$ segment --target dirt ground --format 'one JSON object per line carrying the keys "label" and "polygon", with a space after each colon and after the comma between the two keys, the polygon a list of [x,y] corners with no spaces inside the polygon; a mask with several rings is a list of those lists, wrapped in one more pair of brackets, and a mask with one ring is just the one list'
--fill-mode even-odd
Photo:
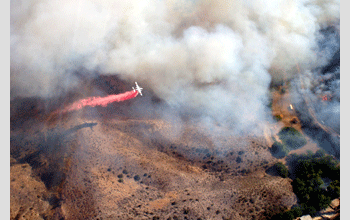
{"label": "dirt ground", "polygon": [[[265,173],[265,169],[277,161],[269,154],[267,142],[262,138],[238,139],[234,137],[211,137],[197,125],[186,125],[185,132],[172,137],[173,127],[165,121],[158,119],[151,120],[139,119],[112,119],[101,121],[77,112],[49,126],[41,126],[39,121],[34,120],[27,124],[25,130],[15,130],[11,132],[11,219],[169,219],[260,219],[273,207],[282,205],[290,208],[296,201],[289,179],[269,175]],[[94,124],[90,127],[83,126]]]}
{"label": "dirt ground", "polygon": [[[297,116],[295,109],[291,103],[291,98],[286,86],[276,89],[272,94],[272,98],[273,102],[272,107],[272,114],[275,116],[280,116],[281,118],[277,124],[277,131],[284,127],[292,127],[296,129],[301,133],[305,135],[302,129],[301,123]],[[302,154],[306,153],[310,151],[314,153],[318,150],[321,149],[314,140],[307,136],[304,137],[307,139],[307,144],[300,148],[295,150],[291,150],[288,154]],[[275,140],[279,140],[278,136],[274,135]],[[283,88],[285,92],[281,92]],[[285,160],[280,160],[285,163]]]}
{"label": "dirt ground", "polygon": [[[296,116],[289,108],[288,97],[282,95],[274,93],[272,110],[274,115],[283,114],[282,120],[277,123],[264,125],[265,135],[259,137],[253,136],[240,137],[221,132],[219,125],[210,132],[199,123],[189,122],[181,123],[181,127],[176,123],[157,118],[138,118],[126,116],[120,117],[117,104],[104,108],[88,108],[63,115],[43,115],[31,108],[22,116],[17,112],[11,120],[11,219],[236,219],[264,219],[282,208],[290,208],[298,202],[292,190],[291,179],[265,173],[265,171],[279,160],[272,156],[269,150],[272,144],[272,138],[283,126],[292,126],[300,130],[300,124],[298,120],[291,122]],[[301,149],[292,152],[300,153],[308,150],[317,151],[317,145],[308,138],[308,144]]]}

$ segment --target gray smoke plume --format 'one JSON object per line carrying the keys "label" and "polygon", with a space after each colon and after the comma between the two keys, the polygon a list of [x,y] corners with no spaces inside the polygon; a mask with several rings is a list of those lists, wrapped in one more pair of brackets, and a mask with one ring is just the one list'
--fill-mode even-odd
{"label": "gray smoke plume", "polygon": [[22,96],[36,96],[51,97],[59,90],[67,90],[76,85],[77,80],[72,73],[78,68],[83,67],[87,72],[97,70],[102,74],[117,74],[124,79],[138,82],[151,90],[174,109],[193,111],[202,116],[205,121],[211,121],[234,127],[238,131],[247,133],[259,130],[257,125],[270,119],[268,105],[269,83],[293,79],[298,72],[298,68],[304,71],[310,71],[326,65],[334,52],[324,52],[319,42],[322,37],[320,30],[329,26],[339,24],[340,0],[284,0],[223,1],[139,0],[124,1],[116,0],[40,0],[28,1],[11,1],[11,97]]}

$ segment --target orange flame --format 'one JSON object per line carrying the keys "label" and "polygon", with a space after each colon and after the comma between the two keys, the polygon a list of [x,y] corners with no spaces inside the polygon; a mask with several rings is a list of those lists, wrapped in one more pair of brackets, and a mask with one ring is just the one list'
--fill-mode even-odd
{"label": "orange flame", "polygon": [[323,101],[328,101],[329,99],[327,95],[324,95],[322,98]]}

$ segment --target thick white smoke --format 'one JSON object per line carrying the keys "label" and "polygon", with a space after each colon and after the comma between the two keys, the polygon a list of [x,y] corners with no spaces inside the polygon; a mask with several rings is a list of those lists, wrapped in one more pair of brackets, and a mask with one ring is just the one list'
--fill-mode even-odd
{"label": "thick white smoke", "polygon": [[78,68],[83,67],[88,70],[98,69],[102,74],[118,74],[125,79],[138,81],[152,90],[161,98],[176,109],[193,109],[212,120],[238,127],[241,131],[248,132],[260,122],[268,119],[268,89],[271,81],[287,80],[293,78],[297,72],[297,66],[305,71],[324,65],[328,58],[319,59],[319,29],[339,23],[340,0],[272,0],[268,1],[258,0],[247,1],[241,0],[231,1],[137,0],[128,1],[114,0],[42,0],[28,1],[11,1],[11,96],[35,95],[52,96],[58,88],[68,89],[76,84],[72,72]]}

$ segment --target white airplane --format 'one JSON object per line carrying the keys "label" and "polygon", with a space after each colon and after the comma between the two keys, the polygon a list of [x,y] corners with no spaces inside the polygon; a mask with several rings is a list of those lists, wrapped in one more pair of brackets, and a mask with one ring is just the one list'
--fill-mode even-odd
{"label": "white airplane", "polygon": [[139,87],[140,86],[136,83],[138,82],[135,82],[136,86],[136,90],[133,86],[132,88],[134,92],[135,90],[142,96],[141,90],[142,92],[143,88]]}

